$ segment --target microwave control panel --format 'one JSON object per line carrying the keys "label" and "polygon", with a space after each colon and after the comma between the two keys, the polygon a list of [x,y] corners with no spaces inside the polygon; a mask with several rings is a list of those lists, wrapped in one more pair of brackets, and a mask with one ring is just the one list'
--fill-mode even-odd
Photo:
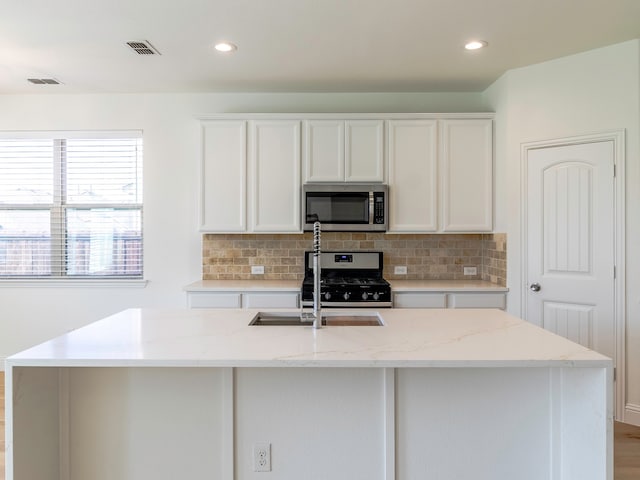
{"label": "microwave control panel", "polygon": [[384,213],[385,209],[384,200],[384,192],[374,192],[374,224],[385,224],[385,217]]}

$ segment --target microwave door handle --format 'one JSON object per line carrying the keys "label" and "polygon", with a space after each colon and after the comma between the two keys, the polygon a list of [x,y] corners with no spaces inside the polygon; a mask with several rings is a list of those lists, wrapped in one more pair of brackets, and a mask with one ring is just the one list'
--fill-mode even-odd
{"label": "microwave door handle", "polygon": [[369,225],[373,225],[374,221],[374,194],[371,190],[369,193]]}

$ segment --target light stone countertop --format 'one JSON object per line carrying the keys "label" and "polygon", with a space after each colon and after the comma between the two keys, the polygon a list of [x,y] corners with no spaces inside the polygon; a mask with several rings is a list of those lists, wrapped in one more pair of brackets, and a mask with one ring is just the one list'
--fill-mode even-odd
{"label": "light stone countertop", "polygon": [[[248,326],[258,310],[229,309],[129,309],[9,357],[6,361],[8,366],[78,366],[133,367],[137,366],[176,367],[477,367],[611,367],[611,360],[597,353],[501,311],[493,309],[380,309],[385,326],[331,326],[316,330],[309,326]],[[349,314],[360,311],[349,309]]]}
{"label": "light stone countertop", "polygon": [[[185,286],[184,290],[188,292],[218,292],[227,291],[249,292],[272,291],[284,291],[299,292],[301,285],[301,280],[200,280]],[[437,292],[465,291],[470,292],[507,292],[508,288],[487,281],[477,280],[388,280],[394,292],[430,291]]]}

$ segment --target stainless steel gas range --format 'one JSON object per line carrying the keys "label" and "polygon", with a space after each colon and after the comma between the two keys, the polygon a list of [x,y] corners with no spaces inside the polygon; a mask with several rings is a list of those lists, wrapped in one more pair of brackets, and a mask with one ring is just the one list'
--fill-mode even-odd
{"label": "stainless steel gas range", "polygon": [[[321,258],[321,307],[368,307],[383,308],[392,306],[390,284],[382,277],[383,265],[383,252],[349,252],[323,251]],[[301,294],[303,308],[313,306],[313,252],[307,251],[305,255],[305,275],[302,285]]]}

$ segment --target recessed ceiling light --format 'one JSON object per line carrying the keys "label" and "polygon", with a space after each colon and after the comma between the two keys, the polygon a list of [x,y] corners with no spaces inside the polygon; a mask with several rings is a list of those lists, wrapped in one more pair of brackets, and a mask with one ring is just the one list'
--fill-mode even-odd
{"label": "recessed ceiling light", "polygon": [[237,46],[232,43],[228,42],[219,42],[221,43],[217,43],[214,47],[217,51],[224,53],[229,53],[234,51],[237,50]]}
{"label": "recessed ceiling light", "polygon": [[475,40],[469,42],[465,44],[464,48],[468,50],[477,50],[485,47],[489,44],[485,41]]}

